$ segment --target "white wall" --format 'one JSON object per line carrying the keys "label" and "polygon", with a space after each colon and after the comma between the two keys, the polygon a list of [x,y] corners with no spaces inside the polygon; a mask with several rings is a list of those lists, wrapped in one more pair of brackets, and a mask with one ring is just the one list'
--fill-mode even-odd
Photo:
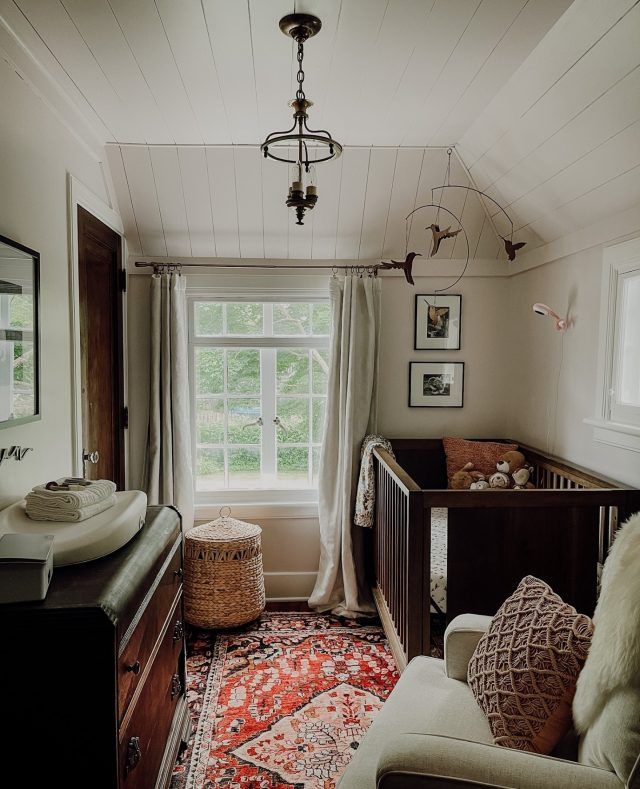
{"label": "white wall", "polygon": [[[635,452],[593,441],[593,428],[582,421],[595,415],[598,340],[600,327],[600,308],[603,247],[599,245],[511,277],[509,281],[511,360],[510,386],[512,403],[509,413],[509,428],[514,437],[621,482],[640,487],[640,456]],[[533,314],[531,307],[534,302],[547,303],[561,315],[568,314],[575,324],[563,335],[555,330],[553,321]]]}
{"label": "white wall", "polygon": [[[508,303],[508,278],[467,276],[448,292],[462,295],[461,324],[461,348],[457,351],[414,351],[414,300],[417,293],[433,293],[435,288],[446,288],[451,282],[451,278],[415,277],[415,287],[408,286],[403,277],[384,277],[382,290],[382,330],[380,363],[379,432],[390,437],[440,437],[446,435],[505,438],[506,425],[505,414],[509,401],[508,386],[509,372],[503,356],[506,339],[505,310]],[[408,407],[409,361],[465,361],[464,408]]]}
{"label": "white wall", "polygon": [[20,498],[32,485],[72,472],[71,408],[68,214],[67,205],[67,172],[71,173],[103,200],[107,200],[100,165],[76,140],[4,60],[0,60],[0,94],[3,98],[3,111],[0,115],[0,233],[41,253],[41,397],[42,419],[37,422],[0,430],[0,446],[21,445],[35,448],[21,463],[5,462],[0,469],[0,499],[4,502]]}

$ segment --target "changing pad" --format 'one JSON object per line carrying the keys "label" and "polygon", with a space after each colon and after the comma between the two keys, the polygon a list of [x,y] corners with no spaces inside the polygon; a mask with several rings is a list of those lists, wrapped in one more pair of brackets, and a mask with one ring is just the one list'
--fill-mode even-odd
{"label": "changing pad", "polygon": [[144,526],[147,504],[147,495],[140,491],[125,491],[116,493],[116,504],[107,510],[80,522],[67,523],[31,520],[26,514],[24,499],[8,507],[0,513],[0,535],[8,532],[50,534],[54,536],[53,549],[53,566],[62,566],[86,562],[103,557],[122,547]]}

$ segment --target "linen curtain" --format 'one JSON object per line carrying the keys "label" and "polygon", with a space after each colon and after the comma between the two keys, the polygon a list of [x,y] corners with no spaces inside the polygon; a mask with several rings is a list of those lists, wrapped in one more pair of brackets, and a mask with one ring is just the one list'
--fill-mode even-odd
{"label": "linen curtain", "polygon": [[193,484],[191,458],[186,291],[186,279],[176,273],[162,273],[151,276],[150,295],[150,384],[149,419],[144,481],[149,503],[173,505],[181,512],[183,529],[189,529],[193,524]]}
{"label": "linen curtain", "polygon": [[348,275],[343,279],[331,278],[330,295],[332,322],[327,404],[319,478],[319,513],[321,548],[318,577],[308,605],[321,611],[330,610],[341,616],[354,617],[375,612],[370,591],[365,581],[364,550],[365,529],[353,525],[353,518],[361,444],[366,434],[376,432],[380,302],[380,281],[372,277]]}

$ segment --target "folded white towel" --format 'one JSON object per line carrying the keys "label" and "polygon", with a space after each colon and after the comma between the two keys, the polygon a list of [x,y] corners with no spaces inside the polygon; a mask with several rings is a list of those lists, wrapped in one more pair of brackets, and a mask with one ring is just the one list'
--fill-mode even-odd
{"label": "folded white towel", "polygon": [[25,509],[27,516],[33,520],[64,522],[78,522],[83,521],[106,510],[115,505],[117,500],[114,493],[111,496],[98,502],[83,507],[70,509],[65,509],[58,507],[49,507],[46,502],[37,501],[30,500],[27,496]]}
{"label": "folded white towel", "polygon": [[[96,480],[86,486],[73,490],[63,491],[47,490],[45,485],[39,485],[33,488],[26,498],[27,502],[32,501],[39,501],[53,507],[59,507],[63,509],[76,509],[98,503],[112,496],[116,490],[116,484],[109,480]],[[62,483],[64,478],[56,481]]]}

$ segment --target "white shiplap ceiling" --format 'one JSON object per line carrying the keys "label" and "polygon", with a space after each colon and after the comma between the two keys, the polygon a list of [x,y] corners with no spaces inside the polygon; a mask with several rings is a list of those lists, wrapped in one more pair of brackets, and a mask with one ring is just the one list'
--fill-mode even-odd
{"label": "white shiplap ceiling", "polygon": [[[528,249],[640,201],[640,45],[640,7],[635,0],[576,0],[566,0],[202,0],[0,0],[0,47],[18,41],[32,68],[35,61],[93,134],[108,150],[107,155],[132,252],[156,255],[349,258],[399,257],[404,251],[404,216],[442,181],[446,156],[442,146],[455,144],[475,183],[507,206]],[[286,168],[261,161],[256,146],[268,131],[286,127],[293,88],[293,45],[281,35],[276,21],[294,9],[319,14],[324,30],[306,46],[307,94],[313,99],[312,126],[329,128],[348,147],[342,160],[319,168],[320,201],[303,229],[295,226],[282,204],[286,188]],[[474,196],[452,193],[442,203],[463,213],[473,256],[495,256],[501,250],[491,222],[504,234],[508,229],[489,203],[486,212]],[[455,182],[468,183],[466,169],[455,159]],[[444,249],[442,256],[462,257],[459,242]]]}
{"label": "white shiplap ceiling", "polygon": [[[340,159],[323,167],[318,206],[306,215],[304,227],[297,226],[283,201],[287,187],[287,168],[258,156],[252,147],[233,147],[109,145],[107,153],[131,252],[150,256],[321,259],[404,259],[407,242],[405,218],[414,208],[432,202],[431,187],[444,182],[448,152],[443,148],[347,148]],[[469,241],[471,257],[496,258],[501,249],[493,228],[476,194],[457,190],[441,203],[462,218]],[[420,252],[425,259],[431,234],[426,227],[437,220],[443,228],[456,222],[443,210],[438,221],[434,207],[417,212],[409,225],[408,249]],[[462,235],[442,243],[437,259],[466,258],[466,244]],[[451,158],[451,183],[469,184],[468,175],[455,154]]]}

